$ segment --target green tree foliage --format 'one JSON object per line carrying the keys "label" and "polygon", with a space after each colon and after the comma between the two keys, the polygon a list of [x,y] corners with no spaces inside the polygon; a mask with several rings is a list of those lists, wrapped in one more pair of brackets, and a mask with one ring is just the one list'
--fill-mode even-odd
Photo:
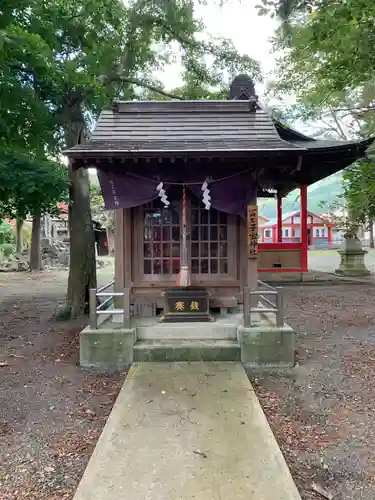
{"label": "green tree foliage", "polygon": [[[173,48],[178,47],[185,73],[185,96],[199,95],[196,90],[196,82],[206,92],[223,82],[219,77],[244,69],[255,75],[260,68],[250,59],[239,55],[227,40],[202,41],[203,24],[194,17],[194,10],[192,0],[130,0],[126,3],[119,0],[3,0],[1,4],[0,29],[0,131],[7,131],[0,145],[0,151],[17,149],[55,155],[64,149],[86,140],[99,112],[115,98],[128,99],[141,97],[145,89],[148,95],[170,97],[170,93],[155,85],[153,72],[166,66],[174,60]],[[70,269],[67,298],[67,311],[72,318],[78,315],[84,310],[89,288],[96,287],[96,273],[93,231],[91,217],[88,173],[84,171],[75,172],[69,165],[70,191],[70,212],[69,216],[71,249]],[[213,62],[215,71],[208,69]]]}
{"label": "green tree foliage", "polygon": [[[375,134],[375,3],[371,0],[264,0],[259,10],[260,14],[271,14],[278,17],[281,22],[274,40],[274,49],[281,52],[275,81],[272,92],[283,100],[283,95],[296,95],[297,104],[289,112],[289,117],[306,121],[315,121],[318,125],[318,135],[337,139],[364,138]],[[357,163],[347,169],[343,176],[343,196],[338,198],[336,203],[347,209],[349,215],[346,226],[354,228],[362,224],[368,224],[374,217],[375,170],[373,160],[366,160]]]}
{"label": "green tree foliage", "polygon": [[106,230],[109,253],[112,254],[114,253],[114,241],[115,221],[114,210],[105,210],[104,205],[104,201],[102,195],[101,190],[98,184],[91,183],[90,196],[91,213],[92,213],[93,220],[101,224],[102,228]]}
{"label": "green tree foliage", "polygon": [[104,211],[105,213],[104,206],[104,202],[101,191],[100,187],[98,184],[90,183],[90,198],[91,210],[93,218],[97,220],[99,223],[99,219],[103,216]]}
{"label": "green tree foliage", "polygon": [[67,169],[56,162],[34,158],[27,154],[18,152],[15,154],[3,152],[0,158],[0,217],[18,218],[23,220],[29,215],[49,213],[58,215],[57,203],[67,197],[68,191],[68,182]]}
{"label": "green tree foliage", "polygon": [[375,220],[375,161],[369,157],[368,159],[357,162],[344,172],[343,181],[344,195],[351,218],[356,225],[363,225],[367,226]]}
{"label": "green tree foliage", "polygon": [[4,220],[0,219],[0,244],[11,244],[13,239],[12,236],[12,226]]}
{"label": "green tree foliage", "polygon": [[32,263],[39,262],[31,267],[40,268],[40,216],[46,213],[57,214],[57,203],[67,198],[69,185],[68,180],[67,169],[56,162],[17,150],[12,152],[8,150],[0,153],[0,216],[16,219],[16,248],[19,253],[22,249],[22,225],[27,216],[33,215],[35,224],[39,224],[39,229],[34,231],[36,238],[32,247],[36,256]]}
{"label": "green tree foliage", "polygon": [[375,3],[371,0],[314,0],[310,1],[298,0],[265,0],[259,13],[272,13],[279,16],[284,21],[280,26],[274,39],[275,49],[281,52],[276,81],[276,87],[279,92],[294,93],[303,104],[311,108],[344,108],[343,111],[356,112],[358,118],[367,120],[369,130],[374,130],[375,92]]}

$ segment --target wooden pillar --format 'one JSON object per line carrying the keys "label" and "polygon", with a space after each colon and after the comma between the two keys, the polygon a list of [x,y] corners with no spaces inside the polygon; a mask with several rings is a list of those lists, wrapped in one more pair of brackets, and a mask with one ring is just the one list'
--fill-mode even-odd
{"label": "wooden pillar", "polygon": [[282,242],[282,198],[279,194],[277,197],[277,242],[280,243]]}
{"label": "wooden pillar", "polygon": [[124,247],[123,251],[124,259],[124,288],[129,288],[131,291],[133,277],[132,268],[132,247],[133,249],[132,240],[132,210],[132,208],[124,209]]}
{"label": "wooden pillar", "polygon": [[[131,289],[131,273],[132,257],[131,253],[132,249],[131,240],[131,209],[115,209],[115,239],[114,243],[115,251],[115,292],[123,292],[125,288]],[[120,303],[119,307],[122,307],[122,302],[120,297]],[[115,302],[117,307],[118,298],[116,298]]]}
{"label": "wooden pillar", "polygon": [[114,238],[115,260],[115,292],[121,292],[124,287],[124,222],[124,209],[115,209],[114,220],[115,229],[114,232]]}
{"label": "wooden pillar", "polygon": [[300,196],[301,208],[300,212],[301,226],[301,268],[303,272],[308,272],[308,239],[307,208],[307,185],[300,185]]}
{"label": "wooden pillar", "polygon": [[328,232],[328,244],[331,244],[332,242],[332,226],[330,225],[327,226]]}

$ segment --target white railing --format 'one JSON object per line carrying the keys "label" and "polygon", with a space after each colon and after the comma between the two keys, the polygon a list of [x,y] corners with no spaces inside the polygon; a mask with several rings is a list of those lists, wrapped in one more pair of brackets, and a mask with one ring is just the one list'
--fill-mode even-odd
{"label": "white railing", "polygon": [[[122,292],[108,291],[109,288],[114,286],[114,280],[109,283],[97,289],[90,289],[90,320],[89,324],[91,329],[98,329],[99,323],[99,319],[101,315],[123,315],[123,328],[130,328],[131,314],[131,294],[129,288],[125,288]],[[253,324],[252,319],[252,314],[257,314],[274,313],[276,318],[276,326],[280,327],[284,325],[284,312],[283,289],[280,287],[273,287],[259,280],[257,282],[257,290],[250,291],[248,287],[244,287],[244,326],[249,327]],[[113,305],[117,306],[113,308],[106,308]],[[118,307],[120,301],[123,307]],[[121,301],[114,298],[121,297]],[[100,302],[101,298],[105,299]]]}
{"label": "white railing", "polygon": [[[98,329],[99,321],[99,317],[102,315],[123,315],[123,328],[130,328],[130,288],[125,288],[123,292],[108,291],[109,288],[114,286],[114,279],[111,282],[97,289],[90,289],[90,300],[89,305],[90,317],[89,324],[91,329]],[[121,297],[123,307],[117,307],[109,309],[108,306],[115,305],[121,300],[115,300],[115,297]],[[105,299],[101,303],[100,301],[101,297]]]}
{"label": "white railing", "polygon": [[[255,314],[274,313],[276,317],[276,326],[280,327],[284,325],[284,312],[283,289],[280,287],[273,287],[259,280],[257,282],[257,290],[250,291],[250,288],[244,288],[244,326],[249,328],[252,324],[252,315]],[[274,297],[274,301],[269,299]]]}

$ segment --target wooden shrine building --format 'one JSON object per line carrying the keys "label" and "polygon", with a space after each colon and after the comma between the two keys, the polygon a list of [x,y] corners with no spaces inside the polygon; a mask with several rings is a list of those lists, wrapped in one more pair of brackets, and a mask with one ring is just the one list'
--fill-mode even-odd
{"label": "wooden shrine building", "polygon": [[[189,275],[185,284],[204,287],[210,293],[210,308],[228,307],[243,302],[243,288],[255,289],[259,273],[267,281],[267,274],[281,272],[298,273],[307,272],[307,186],[344,168],[363,156],[371,141],[349,141],[315,140],[284,126],[273,118],[259,105],[253,84],[248,77],[241,75],[232,82],[227,100],[184,101],[176,100],[115,102],[112,108],[102,111],[88,143],[75,146],[66,152],[75,169],[96,167],[107,210],[115,209],[115,290],[131,289],[132,302],[146,296],[153,300],[159,310],[165,307],[164,290],[176,286],[181,267],[186,267]],[[301,190],[301,237],[299,242],[283,243],[280,229],[277,243],[258,243],[257,214],[257,197],[278,197],[279,228],[281,228],[282,198],[296,188]]]}

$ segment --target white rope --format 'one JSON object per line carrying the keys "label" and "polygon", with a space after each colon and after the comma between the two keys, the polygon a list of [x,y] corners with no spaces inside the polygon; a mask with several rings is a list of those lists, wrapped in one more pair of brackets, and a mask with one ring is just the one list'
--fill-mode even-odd
{"label": "white rope", "polygon": [[[233,178],[248,172],[252,170],[253,169],[249,168],[245,170],[225,177],[217,179],[213,179],[210,177],[205,180],[211,184]],[[191,182],[173,182],[165,181],[166,184],[170,186],[182,186],[197,185],[201,185],[203,181]],[[149,178],[141,176],[138,175],[131,172],[126,172],[129,176],[150,182],[158,182],[158,180],[154,178]]]}

